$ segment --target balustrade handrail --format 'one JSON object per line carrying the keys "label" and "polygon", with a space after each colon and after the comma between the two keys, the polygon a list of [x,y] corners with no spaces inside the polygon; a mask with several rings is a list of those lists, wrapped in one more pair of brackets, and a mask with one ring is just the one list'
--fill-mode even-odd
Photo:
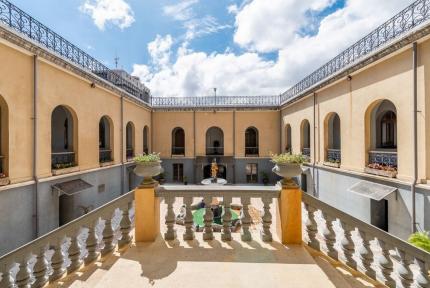
{"label": "balustrade handrail", "polygon": [[397,154],[397,153],[396,149],[389,149],[379,148],[381,149],[371,150],[367,152],[370,153],[375,153],[382,154],[380,153],[387,154],[393,154],[393,155]]}
{"label": "balustrade handrail", "polygon": [[212,96],[190,97],[151,97],[151,103],[152,107],[159,108],[166,108],[187,107],[191,108],[196,107],[278,107],[280,104],[280,95],[262,95],[260,96]]}
{"label": "balustrade handrail", "polygon": [[408,243],[407,242],[376,227],[358,219],[306,193],[302,193],[302,199],[303,203],[308,204],[330,215],[335,218],[337,218],[351,226],[370,234],[374,237],[382,240],[394,249],[397,249],[403,251],[408,255],[414,257],[423,261],[428,264],[430,264],[430,253],[423,250]]}
{"label": "balustrade handrail", "polygon": [[73,151],[65,151],[63,152],[52,152],[51,155],[68,155],[75,154],[75,152]]}
{"label": "balustrade handrail", "polygon": [[9,261],[24,261],[26,257],[28,257],[29,253],[36,252],[37,248],[44,244],[46,245],[51,242],[55,243],[60,239],[71,235],[75,229],[88,226],[95,221],[105,213],[109,211],[113,211],[122,204],[128,203],[134,200],[134,190],[133,190],[89,212],[75,219],[64,225],[53,230],[48,233],[43,235],[38,238],[31,241],[0,257],[0,268],[4,267],[4,265],[11,264]]}

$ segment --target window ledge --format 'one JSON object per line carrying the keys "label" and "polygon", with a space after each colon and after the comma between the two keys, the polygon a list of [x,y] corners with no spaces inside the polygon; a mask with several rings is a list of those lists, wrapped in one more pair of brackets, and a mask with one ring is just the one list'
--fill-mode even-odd
{"label": "window ledge", "polygon": [[78,172],[79,170],[79,166],[75,166],[71,167],[58,169],[52,169],[52,174],[53,176],[57,176],[65,174],[73,173],[74,172]]}

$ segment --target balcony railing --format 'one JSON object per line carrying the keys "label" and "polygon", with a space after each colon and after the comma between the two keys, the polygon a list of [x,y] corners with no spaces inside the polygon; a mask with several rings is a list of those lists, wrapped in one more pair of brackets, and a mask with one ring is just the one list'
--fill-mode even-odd
{"label": "balcony railing", "polygon": [[126,148],[126,157],[127,161],[131,160],[134,156],[134,149],[132,148]]}
{"label": "balcony railing", "polygon": [[330,162],[341,162],[341,150],[339,149],[327,149],[327,160]]}
{"label": "balcony railing", "polygon": [[111,162],[112,160],[112,151],[109,149],[100,149],[99,152],[99,162],[102,163]]}
{"label": "balcony railing", "polygon": [[206,147],[206,155],[211,155],[209,156],[216,155],[224,155],[224,147]]}
{"label": "balcony railing", "polygon": [[279,94],[275,96],[216,96],[188,97],[152,97],[152,106],[156,108],[176,108],[180,107],[184,108],[205,107],[274,107],[278,107],[280,103],[280,99]]}
{"label": "balcony railing", "polygon": [[51,160],[52,168],[55,169],[59,169],[71,167],[76,165],[75,160],[75,152],[55,152],[51,153]]}
{"label": "balcony railing", "polygon": [[293,86],[281,95],[281,104],[287,102],[301,95],[304,95],[313,87],[330,77],[335,75],[348,68],[369,56],[374,52],[380,49],[384,46],[391,43],[395,39],[400,39],[401,36],[421,25],[428,22],[430,18],[430,2],[427,0],[418,0],[413,3],[396,15],[370,33],[342,52],[334,58]]}
{"label": "balcony railing", "polygon": [[0,23],[26,36],[52,52],[97,75],[101,77],[138,98],[150,104],[150,93],[148,88],[142,89],[130,80],[111,70],[91,56],[34,18],[6,0],[0,0]]}
{"label": "balcony railing", "polygon": [[369,151],[369,164],[377,164],[394,167],[397,167],[397,151],[391,151],[378,150],[374,151]]}
{"label": "balcony railing", "polygon": [[89,264],[96,261],[99,257],[111,253],[117,246],[120,248],[129,245],[132,239],[130,233],[132,226],[134,214],[132,207],[135,192],[130,192],[92,211],[45,235],[5,255],[0,258],[0,272],[2,276],[0,287],[43,287],[48,283],[52,283],[56,280],[81,268],[83,264]]}
{"label": "balcony railing", "polygon": [[172,155],[180,155],[184,156],[185,154],[185,147],[172,147]]}
{"label": "balcony railing", "polygon": [[245,147],[245,156],[258,156],[259,154],[259,147]]}
{"label": "balcony railing", "polygon": [[305,156],[310,157],[310,148],[302,148],[302,154]]}

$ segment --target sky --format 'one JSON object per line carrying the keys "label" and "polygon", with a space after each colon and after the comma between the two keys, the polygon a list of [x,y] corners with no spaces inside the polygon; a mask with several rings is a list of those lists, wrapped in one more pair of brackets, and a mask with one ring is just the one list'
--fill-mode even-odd
{"label": "sky", "polygon": [[119,58],[117,66],[140,78],[143,83],[150,88],[153,96],[172,97],[202,96],[213,95],[213,88],[217,88],[217,95],[278,95],[361,38],[410,4],[411,0],[175,0],[10,0],[16,5],[109,67],[115,69],[115,57]]}

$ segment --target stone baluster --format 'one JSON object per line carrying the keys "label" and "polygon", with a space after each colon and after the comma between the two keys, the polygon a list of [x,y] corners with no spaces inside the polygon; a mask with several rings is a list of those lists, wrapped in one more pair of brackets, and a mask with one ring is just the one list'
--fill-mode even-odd
{"label": "stone baluster", "polygon": [[0,284],[0,288],[8,288],[13,287],[13,282],[11,277],[10,272],[11,269],[10,264],[6,264],[2,267],[4,268],[0,271],[2,272]]}
{"label": "stone baluster", "polygon": [[100,253],[98,249],[98,239],[96,233],[96,226],[98,225],[99,219],[97,219],[87,227],[88,229],[88,236],[86,240],[86,248],[88,253],[86,258],[85,259],[85,264],[88,264],[98,259]]}
{"label": "stone baluster", "polygon": [[28,266],[28,261],[25,257],[24,259],[22,259],[18,265],[19,265],[19,270],[17,274],[16,273],[15,283],[17,287],[21,288],[22,287],[26,287],[24,288],[30,287],[30,270]]}
{"label": "stone baluster", "polygon": [[391,259],[390,253],[390,249],[383,240],[382,240],[378,238],[377,241],[381,249],[381,253],[378,258],[377,264],[381,271],[377,276],[378,281],[382,282],[384,284],[389,287],[396,287],[396,283],[394,279],[393,279],[391,275],[393,271],[393,263]]}
{"label": "stone baluster", "polygon": [[193,217],[191,207],[193,199],[193,197],[184,197],[185,211],[184,224],[185,228],[185,232],[183,236],[184,241],[185,240],[192,240],[194,239],[193,222],[194,224]]}
{"label": "stone baluster", "polygon": [[80,234],[80,229],[77,229],[72,232],[71,239],[71,244],[68,250],[69,257],[70,261],[70,266],[66,269],[69,274],[79,269],[82,265],[83,264],[83,260],[81,256],[81,246],[80,246],[78,238]]}
{"label": "stone baluster", "polygon": [[412,286],[413,280],[413,273],[410,268],[409,266],[411,263],[411,259],[406,255],[404,251],[397,249],[396,248],[396,253],[398,258],[397,261],[396,273],[402,285],[407,288]]}
{"label": "stone baluster", "polygon": [[101,256],[105,256],[109,254],[115,249],[114,238],[114,231],[112,227],[112,223],[111,221],[112,217],[112,213],[109,213],[104,216],[105,221],[105,226],[102,233],[102,238],[104,245],[103,249],[101,251]]}
{"label": "stone baluster", "polygon": [[425,288],[423,287],[428,287],[430,286],[430,282],[428,274],[429,269],[429,265],[420,259],[415,258],[414,263],[418,266],[418,270],[415,281],[414,286],[414,287]]}
{"label": "stone baluster", "polygon": [[325,220],[325,224],[326,224],[322,232],[323,241],[323,245],[322,250],[330,257],[337,260],[339,255],[338,256],[338,252],[335,247],[336,241],[336,234],[333,228],[333,222],[337,219],[323,211],[322,211],[322,215]]}
{"label": "stone baluster", "polygon": [[244,241],[252,241],[252,236],[250,230],[250,226],[252,221],[249,213],[250,197],[248,196],[243,196],[242,198],[241,196],[242,210],[242,214],[241,221],[242,227],[241,240]]}
{"label": "stone baluster", "polygon": [[356,228],[352,227],[345,222],[341,221],[341,224],[344,231],[343,232],[343,236],[341,241],[340,244],[342,252],[342,258],[341,260],[348,266],[354,269],[358,268],[357,267],[357,264],[355,260],[354,261],[353,256],[355,252],[355,244],[353,240],[352,239],[352,234],[355,229]]}
{"label": "stone baluster", "polygon": [[318,250],[320,250],[320,244],[316,237],[318,233],[318,226],[316,220],[315,222],[315,217],[314,213],[318,210],[316,208],[308,204],[304,204],[307,212],[307,219],[305,223],[305,228],[307,235],[307,244],[312,248]]}
{"label": "stone baluster", "polygon": [[231,208],[232,197],[230,196],[224,196],[223,199],[224,209],[224,213],[222,221],[223,221],[223,231],[221,237],[222,241],[230,241],[232,240],[231,229],[231,222],[232,217]]}
{"label": "stone baluster", "polygon": [[63,277],[65,275],[66,271],[67,270],[63,267],[64,259],[64,255],[62,249],[62,239],[57,239],[57,240],[53,246],[50,248],[54,250],[54,253],[51,259],[52,273],[49,277],[49,281],[52,282]]}
{"label": "stone baluster", "polygon": [[360,271],[368,276],[373,279],[377,278],[376,277],[376,271],[372,268],[372,264],[374,260],[374,254],[371,248],[370,243],[374,238],[367,233],[361,230],[357,230],[359,234],[362,239],[362,244],[358,251],[361,262],[358,267]]}
{"label": "stone baluster", "polygon": [[131,227],[132,223],[131,223],[129,214],[129,210],[132,204],[131,203],[127,203],[121,206],[122,216],[120,223],[120,226],[121,238],[118,242],[118,244],[119,248],[123,248],[130,244],[132,239],[131,234],[130,236]]}
{"label": "stone baluster", "polygon": [[165,198],[165,199],[167,206],[167,212],[165,218],[165,223],[167,227],[167,230],[164,235],[165,236],[165,240],[172,240],[176,239],[176,232],[174,228],[175,222],[175,214],[173,209],[173,205],[175,201],[175,197],[173,196],[169,196]]}
{"label": "stone baluster", "polygon": [[210,196],[205,196],[204,199],[205,206],[204,225],[203,240],[213,240],[214,237],[213,233],[213,229],[212,225],[213,221],[213,216],[214,216],[212,211],[211,208],[212,197]]}
{"label": "stone baluster", "polygon": [[268,197],[262,197],[263,207],[264,213],[262,217],[262,226],[261,237],[262,241],[267,242],[271,242],[272,240],[272,234],[270,230],[270,229],[272,222],[272,215],[270,211],[270,205],[272,202],[272,198]]}
{"label": "stone baluster", "polygon": [[32,283],[32,287],[38,288],[40,287],[44,287],[45,285],[48,281],[48,275],[47,271],[48,265],[49,264],[45,256],[46,248],[45,246],[40,248],[36,256],[36,262],[33,268],[33,274],[35,278],[35,280],[33,284]]}

